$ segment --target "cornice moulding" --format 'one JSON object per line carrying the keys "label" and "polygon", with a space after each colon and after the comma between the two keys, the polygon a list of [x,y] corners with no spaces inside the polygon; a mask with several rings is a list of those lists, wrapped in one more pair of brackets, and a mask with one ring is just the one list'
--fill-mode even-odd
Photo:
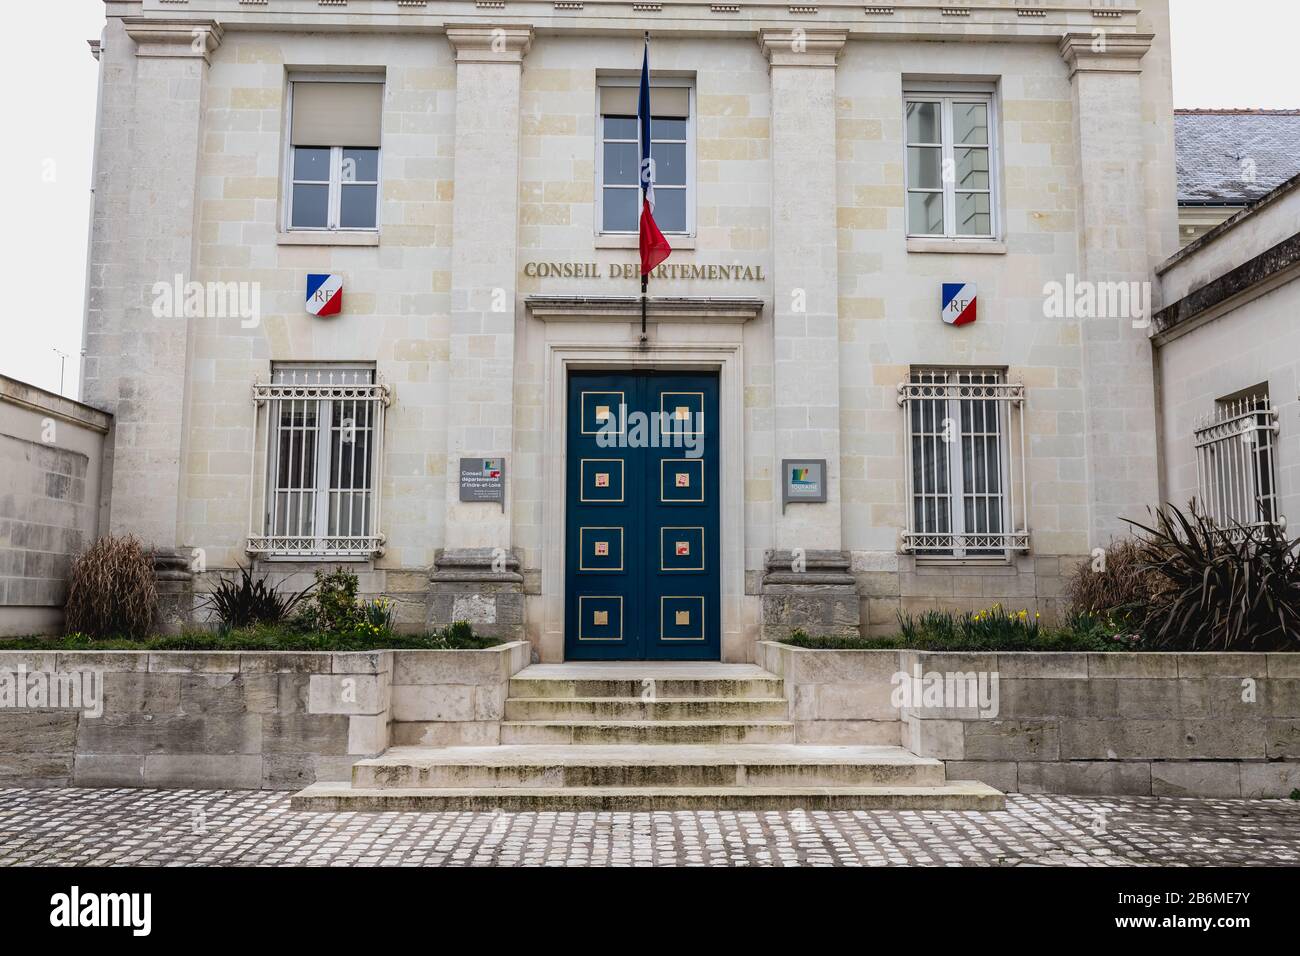
{"label": "cornice moulding", "polygon": [[122,21],[127,34],[137,45],[136,53],[137,57],[166,58],[202,58],[209,63],[211,54],[220,46],[225,32],[220,23],[214,20],[192,19],[160,19],[145,17],[127,17]]}
{"label": "cornice moulding", "polygon": [[760,48],[772,66],[827,67],[833,68],[847,40],[847,32],[842,30],[766,29],[759,30],[758,41]]}
{"label": "cornice moulding", "polygon": [[465,25],[467,26],[447,26],[446,35],[453,48],[458,63],[470,62],[491,63],[520,63],[530,48],[534,34],[531,25]]}
{"label": "cornice moulding", "polygon": [[1153,44],[1154,35],[1114,33],[1108,31],[1100,35],[1092,33],[1067,33],[1061,39],[1059,45],[1060,54],[1069,67],[1071,77],[1080,72],[1141,73],[1141,61]]}
{"label": "cornice moulding", "polygon": [[[455,27],[475,28],[485,16],[508,16],[511,24],[527,25],[541,35],[575,34],[596,37],[638,35],[647,28],[682,38],[752,37],[762,29],[838,30],[853,38],[886,41],[940,40],[958,42],[1058,43],[1064,34],[1093,31],[1102,25],[1112,38],[1138,29],[1138,4],[1106,9],[1107,18],[1099,21],[1095,5],[1081,0],[1042,0],[1029,7],[1013,0],[990,0],[968,4],[952,0],[897,0],[879,5],[856,0],[811,0],[805,4],[784,0],[743,0],[733,3],[692,0],[582,0],[582,8],[557,10],[555,0],[447,0],[419,5],[399,0],[351,0],[345,5],[322,5],[316,0],[189,0],[184,4],[157,5],[160,0],[147,0],[145,17],[218,19],[227,30],[369,34],[442,34]],[[139,3],[128,6],[138,15]]]}

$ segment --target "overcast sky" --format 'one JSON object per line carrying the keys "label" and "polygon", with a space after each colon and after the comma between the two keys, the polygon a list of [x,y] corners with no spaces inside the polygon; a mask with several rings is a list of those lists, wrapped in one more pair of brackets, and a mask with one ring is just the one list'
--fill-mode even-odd
{"label": "overcast sky", "polygon": [[[64,392],[75,397],[84,302],[85,267],[97,70],[85,41],[100,36],[103,0],[43,0],[39,3],[10,3],[0,39],[0,110],[6,142],[0,152],[0,212],[4,217],[0,254],[0,372],[55,391],[60,386],[60,361],[55,349],[69,354]],[[1300,108],[1300,85],[1296,72],[1295,38],[1300,35],[1300,5],[1290,0],[1172,0],[1175,102],[1178,107]]]}

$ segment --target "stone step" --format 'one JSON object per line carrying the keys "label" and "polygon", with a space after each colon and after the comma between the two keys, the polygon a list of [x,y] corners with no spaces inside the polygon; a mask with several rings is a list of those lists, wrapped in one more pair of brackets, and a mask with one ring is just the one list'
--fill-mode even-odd
{"label": "stone step", "polygon": [[502,721],[500,741],[504,745],[564,744],[594,745],[617,744],[653,745],[658,744],[792,744],[796,741],[794,724],[788,721],[661,720],[649,721]]}
{"label": "stone step", "polygon": [[729,698],[707,697],[658,698],[646,700],[638,698],[572,697],[512,697],[505,702],[505,719],[513,721],[560,721],[583,720],[591,721],[722,720],[742,721],[755,720],[786,720],[789,715],[789,706],[785,698]]}
{"label": "stone step", "polygon": [[555,665],[532,665],[521,670],[509,682],[509,697],[543,698],[686,698],[690,697],[771,699],[784,696],[784,681],[755,665],[669,662],[596,662]]}
{"label": "stone step", "polygon": [[747,744],[714,746],[512,746],[444,748],[394,747],[379,757],[360,761],[353,766],[352,784],[359,789],[427,789],[647,787],[752,787],[943,786],[945,778],[943,761],[917,756],[900,747],[802,746]]}
{"label": "stone step", "polygon": [[646,678],[636,679],[538,679],[514,677],[509,681],[509,696],[527,698],[639,699],[646,695],[660,698],[765,699],[784,697],[784,682],[781,678],[709,679]]}
{"label": "stone step", "polygon": [[878,787],[632,787],[397,789],[355,788],[346,783],[316,783],[291,797],[291,809],[327,811],[627,811],[696,810],[935,810],[994,811],[1006,808],[1003,794],[983,783],[957,781],[933,787],[882,786]]}

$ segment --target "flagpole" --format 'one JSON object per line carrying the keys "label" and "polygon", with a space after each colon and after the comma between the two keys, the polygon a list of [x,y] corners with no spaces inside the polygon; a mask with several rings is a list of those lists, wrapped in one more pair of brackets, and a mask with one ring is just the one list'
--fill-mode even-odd
{"label": "flagpole", "polygon": [[[648,275],[644,271],[641,276],[641,294],[640,298],[641,326],[639,345],[643,348],[648,346],[647,321],[647,303]],[[644,42],[648,50],[649,36],[648,29],[644,34]],[[638,130],[640,136],[640,124]],[[646,148],[643,143],[642,148]]]}

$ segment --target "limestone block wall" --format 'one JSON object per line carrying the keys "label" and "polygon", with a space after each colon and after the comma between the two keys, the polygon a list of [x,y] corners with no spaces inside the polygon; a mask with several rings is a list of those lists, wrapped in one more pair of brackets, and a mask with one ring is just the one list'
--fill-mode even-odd
{"label": "limestone block wall", "polygon": [[500,742],[500,723],[503,717],[509,678],[530,663],[531,645],[524,640],[481,651],[396,651],[392,693],[393,705],[391,738],[394,745],[448,746],[469,745],[493,745]]}
{"label": "limestone block wall", "polygon": [[[988,254],[973,254],[971,245],[906,240],[904,161],[904,79],[934,73],[934,44],[849,42],[837,67],[839,286],[844,547],[851,552],[862,595],[864,632],[893,633],[897,613],[943,608],[970,610],[1000,601],[1053,614],[1056,610],[1058,558],[1088,552],[1088,509],[1080,318],[1045,318],[1043,287],[1083,271],[1079,253],[1081,207],[1070,83],[1066,67],[1054,46],[998,45],[994,70],[990,48],[955,44],[944,47],[944,76],[997,76],[996,155],[1003,242],[974,244]],[[1034,554],[998,567],[923,569],[912,557],[898,554],[898,534],[906,526],[910,488],[905,469],[906,422],[895,391],[912,365],[1005,367],[1008,380],[1025,383],[1029,520]],[[940,282],[973,282],[979,292],[979,321],[961,330],[944,326],[937,315]]]}
{"label": "limestone block wall", "polygon": [[[245,31],[230,33],[212,56],[198,172],[196,280],[203,282],[256,282],[260,285],[262,315],[253,328],[238,316],[209,318],[194,324],[189,386],[193,427],[184,473],[181,543],[204,550],[209,568],[228,568],[248,558],[243,551],[247,533],[253,448],[251,384],[268,379],[272,362],[374,362],[379,376],[394,388],[394,404],[387,410],[382,495],[386,552],[369,570],[428,568],[441,542],[444,508],[455,69],[446,37],[398,35],[371,36]],[[323,62],[337,69],[382,70],[385,80],[382,126],[382,182],[378,243],[360,246],[326,236],[287,235],[283,230],[283,176],[289,73]],[[324,321],[307,314],[303,306],[306,273],[340,273],[345,281],[343,315]]]}
{"label": "limestone block wall", "polygon": [[[760,664],[784,677],[801,741],[899,743],[920,755],[944,759],[949,778],[980,780],[1006,792],[1284,798],[1300,785],[1300,654],[1206,654],[1052,653],[945,654],[908,651],[812,651],[764,642],[759,645]],[[893,706],[894,674],[997,674],[997,713],[983,718],[970,707]]]}
{"label": "limestone block wall", "polygon": [[[502,713],[507,678],[527,663],[527,644],[519,643],[481,651],[269,652],[0,652],[0,669],[11,682],[17,674],[58,676],[87,670],[97,673],[104,708],[101,717],[70,709],[0,709],[0,786],[191,787],[250,789],[297,789],[319,780],[348,780],[354,762],[385,751],[396,728],[415,713],[429,724],[473,725],[462,737],[468,741]],[[454,700],[464,687],[477,688],[481,704],[477,711],[413,709],[411,693],[417,689],[431,698]]]}
{"label": "limestone block wall", "polygon": [[0,636],[49,633],[61,628],[69,565],[73,556],[90,546],[99,534],[100,498],[105,468],[105,447],[112,420],[111,416],[71,400],[0,375]]}

